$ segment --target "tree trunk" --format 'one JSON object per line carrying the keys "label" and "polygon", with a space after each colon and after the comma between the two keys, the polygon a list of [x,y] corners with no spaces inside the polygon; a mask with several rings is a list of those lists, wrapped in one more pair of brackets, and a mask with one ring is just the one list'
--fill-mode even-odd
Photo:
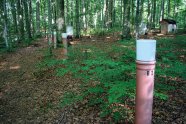
{"label": "tree trunk", "polygon": [[51,48],[52,38],[52,25],[51,27],[52,23],[52,17],[51,13],[52,15],[51,10],[52,10],[51,7],[51,1],[49,0],[47,0],[48,6],[48,38],[49,52],[51,56],[52,52]]}
{"label": "tree trunk", "polygon": [[73,11],[74,13],[73,8],[74,8],[73,5],[73,1],[71,1],[71,23],[70,23],[72,27],[73,25],[74,19],[73,18],[74,14]]}
{"label": "tree trunk", "polygon": [[124,13],[123,26],[123,33],[121,34],[123,34],[122,38],[130,39],[131,35],[130,37],[130,9],[129,0],[125,0],[123,1],[124,5],[124,11],[123,15]]}
{"label": "tree trunk", "polygon": [[4,30],[3,35],[6,45],[7,50],[10,46],[8,40],[8,22],[7,13],[6,0],[2,1],[5,3],[3,3],[4,7],[3,5],[4,17]]}
{"label": "tree trunk", "polygon": [[138,39],[139,29],[139,15],[140,17],[139,12],[140,0],[137,0],[136,11],[136,22],[135,20],[136,24],[136,39]]}
{"label": "tree trunk", "polygon": [[33,38],[35,34],[35,29],[34,22],[33,15],[32,11],[33,13],[32,8],[32,0],[29,0],[29,16],[31,25],[30,23],[31,27],[32,35]]}
{"label": "tree trunk", "polygon": [[112,27],[116,26],[115,25],[116,19],[116,6],[115,8],[116,4],[116,2],[117,1],[113,0],[113,7],[112,12],[113,10],[112,14],[113,12],[112,17]]}
{"label": "tree trunk", "polygon": [[62,32],[61,33],[65,31],[64,21],[65,23],[64,19],[65,15],[64,17],[64,8],[65,10],[64,5],[64,0],[57,0],[57,7],[58,5],[57,9],[58,7],[57,14],[57,19],[58,27],[58,31]]}
{"label": "tree trunk", "polygon": [[16,7],[15,3],[16,5],[15,0],[12,0],[11,3],[11,7],[12,9],[11,10],[13,18],[14,28],[14,35],[15,33],[17,37],[18,33],[17,35],[18,32],[17,19],[16,13],[17,15],[16,10],[16,8],[15,5]]}
{"label": "tree trunk", "polygon": [[105,27],[108,28],[108,24],[109,22],[108,19],[109,21],[108,10],[108,0],[106,0],[105,3]]}
{"label": "tree trunk", "polygon": [[135,4],[134,6],[134,0],[131,0],[131,22],[132,26],[131,24],[132,31],[134,31],[135,22],[134,18],[135,20],[134,15],[134,8]]}
{"label": "tree trunk", "polygon": [[24,18],[23,13],[23,9],[22,2],[19,0],[17,0],[17,6],[18,16],[18,20],[19,24],[18,22],[19,32],[19,36],[22,36],[18,39],[24,40],[25,36],[24,35],[24,25],[23,16]]}
{"label": "tree trunk", "polygon": [[170,14],[171,4],[170,0],[168,0],[168,7],[167,5],[168,9],[167,7],[167,13],[168,17],[172,16]]}
{"label": "tree trunk", "polygon": [[150,31],[151,27],[151,16],[152,18],[151,14],[151,10],[150,7],[151,9],[151,4],[150,0],[148,0],[148,8],[147,13],[148,11],[147,16],[147,21],[148,19],[147,25],[147,27]]}
{"label": "tree trunk", "polygon": [[114,11],[113,4],[113,0],[110,0],[109,5],[109,28],[112,28],[113,26],[113,9]]}
{"label": "tree trunk", "polygon": [[161,11],[160,22],[163,18],[164,20],[164,0],[162,0],[161,7]]}
{"label": "tree trunk", "polygon": [[139,10],[140,16],[139,22],[141,23],[143,19],[143,15],[144,7],[144,0],[140,0],[140,5],[139,3],[140,7],[139,5],[140,9],[140,12]]}
{"label": "tree trunk", "polygon": [[178,2],[175,0],[174,1],[174,18],[176,21],[177,18],[178,12],[177,9],[178,11],[177,5],[178,7]]}
{"label": "tree trunk", "polygon": [[79,38],[80,36],[80,23],[79,20],[80,22],[79,17],[79,0],[76,0],[76,37]]}
{"label": "tree trunk", "polygon": [[124,19],[123,15],[124,17],[123,10],[124,6],[123,5],[123,0],[121,0],[121,8],[120,6],[121,10],[120,9],[121,13],[121,20],[120,24],[121,22],[121,27],[123,27],[123,17]]}
{"label": "tree trunk", "polygon": [[37,0],[36,3],[36,31],[37,35],[40,35],[40,0]]}
{"label": "tree trunk", "polygon": [[65,1],[67,2],[66,5],[66,25],[69,25],[70,24],[69,21],[70,20],[69,15],[70,11],[69,13],[70,9],[69,8],[70,4],[69,6],[69,0]]}
{"label": "tree trunk", "polygon": [[26,26],[26,30],[28,39],[31,39],[32,38],[31,34],[30,21],[28,7],[28,1],[27,0],[23,0],[23,2],[25,13],[25,20],[26,24],[25,22]]}
{"label": "tree trunk", "polygon": [[83,28],[86,29],[87,28],[86,25],[86,13],[85,0],[82,0],[83,8],[83,12],[82,10],[83,14]]}
{"label": "tree trunk", "polygon": [[156,0],[153,0],[153,13],[152,20],[153,24],[152,27],[155,28],[156,22]]}

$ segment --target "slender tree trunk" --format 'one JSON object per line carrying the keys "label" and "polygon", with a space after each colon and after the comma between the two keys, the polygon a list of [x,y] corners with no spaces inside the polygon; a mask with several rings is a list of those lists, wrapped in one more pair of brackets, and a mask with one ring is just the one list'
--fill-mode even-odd
{"label": "slender tree trunk", "polygon": [[104,0],[103,1],[101,0],[100,1],[102,6],[101,13],[101,22],[102,20],[101,24],[103,24],[101,26],[103,32],[104,27]]}
{"label": "slender tree trunk", "polygon": [[177,18],[178,12],[177,9],[178,11],[177,5],[178,7],[178,3],[177,0],[174,0],[174,18],[176,21]]}
{"label": "slender tree trunk", "polygon": [[40,35],[40,0],[37,0],[36,3],[36,31],[37,35]]}
{"label": "slender tree trunk", "polygon": [[22,36],[18,39],[24,40],[25,37],[24,32],[24,23],[23,18],[24,20],[23,10],[23,6],[21,1],[19,0],[17,0],[17,4],[18,16],[18,20],[19,24],[18,22],[19,32],[19,36]]}
{"label": "slender tree trunk", "polygon": [[156,0],[153,0],[153,14],[152,18],[153,22],[152,20],[153,24],[152,27],[155,28],[156,22]]}
{"label": "slender tree trunk", "polygon": [[123,34],[122,32],[123,36],[122,38],[130,39],[130,9],[129,0],[125,0],[123,1],[124,5],[124,11],[123,15],[124,13],[123,26]]}
{"label": "slender tree trunk", "polygon": [[51,56],[52,54],[52,50],[51,49],[52,45],[51,47],[52,39],[52,25],[51,27],[52,23],[52,20],[51,9],[52,11],[51,6],[51,1],[49,0],[47,0],[48,6],[48,38],[49,52]]}
{"label": "slender tree trunk", "polygon": [[18,32],[17,19],[17,18],[16,14],[17,16],[16,9],[15,5],[16,6],[15,0],[12,0],[11,5],[12,9],[11,10],[13,18],[14,28],[14,34],[19,35],[17,34]]}
{"label": "slender tree trunk", "polygon": [[28,7],[28,0],[23,0],[23,2],[25,13],[25,20],[26,24],[25,22],[26,26],[27,37],[30,39],[32,38],[31,34],[30,21]]}
{"label": "slender tree trunk", "polygon": [[109,20],[108,11],[108,0],[106,0],[105,3],[105,27],[108,28],[108,18]]}
{"label": "slender tree trunk", "polygon": [[69,0],[67,0],[66,3],[66,25],[67,25],[71,24],[69,22],[70,19],[69,18],[69,9],[70,11],[69,7],[70,5],[69,4]]}
{"label": "slender tree trunk", "polygon": [[76,37],[79,38],[80,36],[80,23],[79,20],[80,22],[79,17],[79,0],[76,0]]}
{"label": "slender tree trunk", "polygon": [[86,29],[87,28],[86,25],[86,13],[85,0],[82,0],[83,8],[83,28]]}
{"label": "slender tree trunk", "polygon": [[65,11],[64,4],[64,0],[57,0],[57,7],[58,5],[57,9],[58,7],[57,13],[58,11],[57,16],[58,30],[62,33],[64,31],[65,31],[64,21],[65,23],[64,16],[65,18],[64,13],[64,9]]}
{"label": "slender tree trunk", "polygon": [[3,3],[4,7],[3,5],[4,17],[4,30],[3,35],[6,45],[7,50],[10,46],[8,40],[8,24],[7,11],[6,1],[7,2],[6,0],[3,0]]}
{"label": "slender tree trunk", "polygon": [[35,34],[35,28],[34,24],[33,13],[32,8],[33,10],[32,5],[32,0],[29,0],[29,16],[31,25],[30,23],[31,27],[32,35],[33,38]]}
{"label": "slender tree trunk", "polygon": [[112,14],[113,12],[112,17],[112,27],[116,26],[115,25],[116,19],[116,3],[115,2],[117,1],[113,0],[113,10]]}
{"label": "slender tree trunk", "polygon": [[114,11],[113,4],[113,0],[110,0],[109,5],[109,28],[112,28],[113,24],[113,9]]}
{"label": "slender tree trunk", "polygon": [[140,15],[140,20],[139,18],[140,24],[142,22],[143,18],[144,6],[144,0],[140,0],[140,7],[139,5],[140,9],[140,13],[139,11]]}
{"label": "slender tree trunk", "polygon": [[135,20],[136,24],[136,39],[138,39],[139,29],[139,23],[140,25],[139,20],[140,20],[139,17],[140,16],[139,12],[140,0],[137,0],[136,11],[136,22]]}
{"label": "slender tree trunk", "polygon": [[[186,13],[185,11],[184,21],[185,19],[184,23],[185,27],[184,25],[185,29],[185,33],[186,31]],[[186,6],[185,5],[185,7],[186,7]]]}
{"label": "slender tree trunk", "polygon": [[104,29],[106,26],[106,20],[107,16],[106,15],[107,9],[106,4],[107,0],[104,0],[103,3],[103,17],[104,21],[103,19],[104,23]]}
{"label": "slender tree trunk", "polygon": [[147,13],[148,11],[147,16],[147,21],[148,19],[147,25],[147,27],[150,31],[151,27],[151,16],[152,18],[151,13],[151,8],[150,10],[151,6],[152,8],[150,0],[148,0],[148,8]]}
{"label": "slender tree trunk", "polygon": [[73,26],[74,19],[73,18],[74,13],[73,12],[73,7],[74,9],[73,5],[73,1],[71,1],[71,23],[69,23]]}
{"label": "slender tree trunk", "polygon": [[[47,37],[47,22],[46,18],[47,20],[47,16],[48,15],[44,14],[44,19],[43,17],[44,21],[44,27],[45,33],[45,37]],[[49,3],[45,2],[44,5],[44,11],[47,11],[47,4]],[[56,8],[57,8],[57,7],[56,6]]]}
{"label": "slender tree trunk", "polygon": [[133,32],[134,30],[134,29],[135,23],[134,25],[135,21],[134,18],[135,20],[134,15],[134,0],[131,0],[131,25],[132,23],[131,28]]}
{"label": "slender tree trunk", "polygon": [[162,0],[161,7],[161,11],[160,22],[163,18],[164,20],[164,0]]}
{"label": "slender tree trunk", "polygon": [[168,7],[167,5],[168,9],[167,7],[167,13],[168,17],[172,16],[170,14],[171,4],[170,0],[168,0]]}
{"label": "slender tree trunk", "polygon": [[124,16],[123,11],[124,6],[123,5],[123,0],[121,0],[121,8],[120,6],[121,10],[120,9],[121,13],[121,23],[120,21],[121,25],[119,26],[123,27],[123,20]]}

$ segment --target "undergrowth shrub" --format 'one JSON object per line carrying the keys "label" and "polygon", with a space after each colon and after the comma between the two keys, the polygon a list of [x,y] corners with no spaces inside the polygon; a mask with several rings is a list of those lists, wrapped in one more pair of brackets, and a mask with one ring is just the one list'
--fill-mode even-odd
{"label": "undergrowth shrub", "polygon": [[[49,66],[53,66],[58,65],[55,72],[57,76],[63,76],[67,74],[71,74],[75,78],[81,79],[84,83],[80,87],[82,88],[82,92],[77,95],[72,92],[64,95],[61,101],[61,106],[71,105],[72,103],[80,101],[84,99],[88,99],[88,106],[99,106],[101,112],[100,116],[104,118],[105,117],[112,117],[114,122],[133,122],[134,116],[134,104],[136,84],[135,77],[135,41],[120,41],[116,43],[105,44],[105,46],[93,45],[77,45],[69,49],[68,60],[59,62],[61,61],[50,60],[45,63]],[[162,100],[168,100],[168,91],[174,90],[176,86],[169,86],[166,81],[167,80],[161,77],[177,77],[185,79],[185,64],[179,61],[176,56],[177,54],[174,52],[171,53],[170,51],[174,51],[176,47],[171,44],[173,43],[177,43],[175,39],[162,39],[157,42],[157,59],[156,74],[155,91],[154,96]],[[87,50],[88,52],[84,52]]]}

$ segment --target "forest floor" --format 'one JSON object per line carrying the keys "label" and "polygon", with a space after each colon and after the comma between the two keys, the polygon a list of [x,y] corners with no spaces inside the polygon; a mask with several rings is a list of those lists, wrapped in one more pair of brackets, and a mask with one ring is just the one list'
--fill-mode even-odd
{"label": "forest floor", "polygon": [[56,107],[62,94],[70,88],[67,84],[71,83],[76,83],[79,82],[73,79],[69,79],[69,77],[62,77],[62,80],[60,77],[54,78],[56,77],[50,77],[50,70],[43,69],[42,78],[37,78],[37,73],[40,73],[36,68],[37,63],[42,60],[44,56],[44,52],[47,48],[47,42],[43,39],[38,39],[35,43],[26,48],[22,48],[12,53],[2,55],[0,59],[0,123],[52,123],[57,115],[56,114],[60,110]]}
{"label": "forest floor", "polygon": [[[49,68],[44,65],[39,65],[39,63],[48,57],[47,54],[47,44],[46,40],[42,38],[38,40],[28,47],[19,49],[15,52],[11,53],[7,53],[0,56],[0,123],[62,123],[107,123],[110,121],[110,117],[106,119],[98,117],[100,113],[100,109],[96,106],[88,107],[86,99],[82,102],[61,108],[59,104],[60,104],[61,100],[65,93],[75,91],[75,92],[79,91],[82,83],[82,80],[75,78],[69,74],[62,76],[55,76],[55,67],[53,66]],[[168,84],[175,86],[176,89],[168,91],[167,93],[170,98],[164,101],[155,98],[153,112],[153,123],[182,124],[186,124],[185,108],[186,96],[185,85],[186,81],[179,78],[173,78],[169,77],[165,79]],[[102,38],[95,37],[97,38],[85,38],[81,40],[82,42],[77,41],[77,43],[94,46],[104,46],[110,44],[115,45],[116,38],[113,43],[113,38],[108,37]],[[53,51],[55,59],[60,59],[64,57],[61,53],[61,48]],[[181,55],[181,60],[185,65],[185,55]],[[169,83],[173,80],[179,84],[173,83],[174,84]],[[93,42],[85,42],[90,40]],[[179,48],[176,50],[179,51]]]}

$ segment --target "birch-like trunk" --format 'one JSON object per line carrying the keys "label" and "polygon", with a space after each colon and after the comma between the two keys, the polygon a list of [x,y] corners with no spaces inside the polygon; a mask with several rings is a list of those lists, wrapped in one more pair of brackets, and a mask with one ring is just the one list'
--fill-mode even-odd
{"label": "birch-like trunk", "polygon": [[37,35],[40,35],[40,0],[37,0],[36,3],[36,31]]}
{"label": "birch-like trunk", "polygon": [[23,21],[24,17],[23,10],[23,6],[21,0],[17,0],[17,4],[18,18],[18,24],[19,36],[18,34],[19,38],[19,39],[24,40],[25,37],[24,32],[24,19]]}
{"label": "birch-like trunk", "polygon": [[3,35],[6,45],[7,50],[9,48],[8,35],[8,31],[7,27],[8,29],[8,24],[7,13],[7,9],[6,2],[8,1],[4,0],[3,3],[4,7],[3,5],[4,17],[4,28]]}
{"label": "birch-like trunk", "polygon": [[30,21],[28,7],[28,0],[24,0],[23,2],[25,13],[25,20],[26,24],[25,22],[26,26],[27,37],[30,39],[32,38],[31,32]]}
{"label": "birch-like trunk", "polygon": [[79,12],[79,0],[76,0],[76,37],[79,38],[80,36],[80,25]]}
{"label": "birch-like trunk", "polygon": [[136,25],[136,41],[138,39],[139,29],[139,23],[140,25],[139,20],[140,20],[139,17],[140,16],[139,12],[140,0],[137,0],[136,11],[136,21],[135,19]]}

